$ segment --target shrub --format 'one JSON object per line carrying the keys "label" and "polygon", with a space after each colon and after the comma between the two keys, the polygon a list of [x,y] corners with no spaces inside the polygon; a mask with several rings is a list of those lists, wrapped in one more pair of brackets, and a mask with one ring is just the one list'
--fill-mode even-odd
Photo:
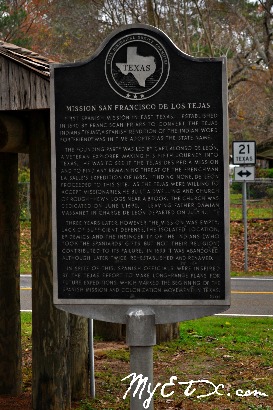
{"label": "shrub", "polygon": [[19,183],[30,182],[30,169],[25,167],[24,168],[20,168],[18,171],[18,181]]}

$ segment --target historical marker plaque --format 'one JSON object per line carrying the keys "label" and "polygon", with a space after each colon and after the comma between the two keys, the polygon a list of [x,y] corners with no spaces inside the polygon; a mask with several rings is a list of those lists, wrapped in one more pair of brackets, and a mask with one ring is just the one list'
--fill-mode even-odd
{"label": "historical marker plaque", "polygon": [[184,54],[160,31],[140,25],[116,32],[105,42],[96,55],[86,62],[66,65],[54,65],[52,72],[52,130],[54,239],[55,243],[54,267],[56,275],[55,302],[62,303],[115,304],[159,304],[163,301],[168,304],[228,304],[228,238],[228,161],[227,136],[225,59],[196,59]]}

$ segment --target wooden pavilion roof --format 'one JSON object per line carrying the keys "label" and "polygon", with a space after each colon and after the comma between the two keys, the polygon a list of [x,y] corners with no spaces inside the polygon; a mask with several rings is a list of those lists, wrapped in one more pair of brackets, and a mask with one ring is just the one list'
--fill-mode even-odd
{"label": "wooden pavilion roof", "polygon": [[0,55],[1,55],[14,62],[32,71],[43,78],[49,81],[50,75],[50,63],[53,63],[53,61],[32,51],[25,48],[20,47],[16,45],[2,41],[0,41]]}
{"label": "wooden pavilion roof", "polygon": [[0,64],[1,68],[0,73],[0,111],[15,111],[39,109],[49,109],[50,87],[50,65],[53,61],[32,51],[22,47],[2,41],[0,41]]}
{"label": "wooden pavilion roof", "polygon": [[261,142],[262,143],[257,144],[257,157],[263,159],[273,160],[273,137],[269,138],[265,141]]}

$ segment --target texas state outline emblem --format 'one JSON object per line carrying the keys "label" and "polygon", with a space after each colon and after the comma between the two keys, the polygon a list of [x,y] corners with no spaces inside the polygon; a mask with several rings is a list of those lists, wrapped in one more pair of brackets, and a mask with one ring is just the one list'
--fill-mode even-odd
{"label": "texas state outline emblem", "polygon": [[107,80],[112,89],[119,95],[130,100],[141,100],[149,98],[158,93],[165,85],[169,75],[170,66],[169,59],[167,52],[163,45],[156,39],[153,36],[141,33],[133,33],[125,36],[116,41],[109,50],[105,62],[105,72]]}

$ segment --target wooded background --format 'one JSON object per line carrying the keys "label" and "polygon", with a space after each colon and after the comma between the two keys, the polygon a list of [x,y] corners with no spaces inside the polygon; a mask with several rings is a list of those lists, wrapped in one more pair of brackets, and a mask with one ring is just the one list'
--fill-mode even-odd
{"label": "wooded background", "polygon": [[58,62],[71,62],[89,57],[112,30],[125,24],[136,23],[145,23],[150,24],[164,31],[181,50],[195,57],[214,57],[226,55],[228,60],[230,140],[254,140],[260,142],[273,137],[273,0],[110,0],[12,0],[6,1],[0,0],[0,38],[5,41],[29,48]]}

